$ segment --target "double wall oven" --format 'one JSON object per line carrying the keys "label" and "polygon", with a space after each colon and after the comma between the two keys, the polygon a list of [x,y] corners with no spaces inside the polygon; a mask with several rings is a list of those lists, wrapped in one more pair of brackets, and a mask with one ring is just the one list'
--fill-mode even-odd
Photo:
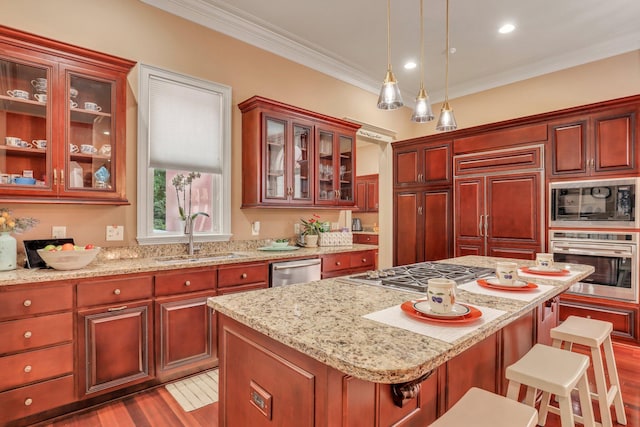
{"label": "double wall oven", "polygon": [[638,303],[639,259],[638,248],[640,236],[640,220],[638,216],[638,205],[640,201],[635,195],[640,187],[640,178],[622,178],[620,179],[579,181],[571,182],[555,182],[550,184],[549,249],[557,263],[573,263],[593,265],[595,272],[585,280],[572,286],[568,292],[582,295],[599,297]]}

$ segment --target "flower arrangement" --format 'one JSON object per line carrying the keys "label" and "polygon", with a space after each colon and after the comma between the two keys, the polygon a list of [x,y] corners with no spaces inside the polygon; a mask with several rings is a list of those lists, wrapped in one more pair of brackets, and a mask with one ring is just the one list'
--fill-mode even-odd
{"label": "flower arrangement", "polygon": [[28,217],[21,218],[17,218],[13,216],[11,211],[5,208],[0,208],[0,232],[19,233],[23,232],[27,230],[36,225],[39,221],[36,219]]}
{"label": "flower arrangement", "polygon": [[301,219],[303,225],[303,229],[302,234],[305,235],[317,235],[323,232],[323,225],[317,220],[321,217],[317,214],[313,214],[311,218],[307,220]]}
{"label": "flower arrangement", "polygon": [[178,205],[180,219],[185,221],[185,232],[190,233],[192,229],[192,223],[198,215],[209,216],[206,212],[200,212],[192,213],[192,205],[191,196],[192,184],[194,180],[201,177],[200,172],[190,172],[188,175],[178,174],[172,179],[172,184],[175,188]]}

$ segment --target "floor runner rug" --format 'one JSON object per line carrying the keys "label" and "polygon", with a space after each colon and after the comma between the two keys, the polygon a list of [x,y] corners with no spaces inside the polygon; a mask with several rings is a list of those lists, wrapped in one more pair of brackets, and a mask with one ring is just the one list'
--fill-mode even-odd
{"label": "floor runner rug", "polygon": [[192,411],[206,405],[214,403],[218,401],[218,369],[207,371],[207,372],[175,382],[166,385],[165,387],[174,398],[186,412]]}

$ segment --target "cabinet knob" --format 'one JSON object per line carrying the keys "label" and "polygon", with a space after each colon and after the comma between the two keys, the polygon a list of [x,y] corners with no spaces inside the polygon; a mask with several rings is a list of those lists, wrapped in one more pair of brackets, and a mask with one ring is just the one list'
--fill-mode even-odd
{"label": "cabinet knob", "polygon": [[116,288],[113,292],[115,295],[119,295],[121,294],[121,290]]}
{"label": "cabinet knob", "polygon": [[25,399],[24,404],[26,406],[30,406],[33,402],[34,401],[30,398],[26,398],[28,399]]}
{"label": "cabinet knob", "polygon": [[242,279],[246,279],[247,278],[247,274],[246,273],[242,273],[241,276]]}
{"label": "cabinet knob", "polygon": [[336,261],[335,265],[336,263],[336,266],[340,266],[341,264],[341,262],[340,261]]}
{"label": "cabinet knob", "polygon": [[32,304],[31,300],[28,299],[24,301],[23,304],[26,307],[32,306],[30,305]]}
{"label": "cabinet knob", "polygon": [[24,338],[31,338],[32,334],[32,332],[30,331],[26,331],[24,334]]}
{"label": "cabinet knob", "polygon": [[191,285],[190,281],[188,280],[186,281],[185,282],[185,286],[187,286],[187,287]]}
{"label": "cabinet knob", "polygon": [[30,365],[26,365],[24,368],[24,372],[26,373],[30,373],[32,369],[32,366]]}
{"label": "cabinet knob", "polygon": [[362,260],[362,263],[367,263],[367,259],[366,258],[362,258],[361,262]]}

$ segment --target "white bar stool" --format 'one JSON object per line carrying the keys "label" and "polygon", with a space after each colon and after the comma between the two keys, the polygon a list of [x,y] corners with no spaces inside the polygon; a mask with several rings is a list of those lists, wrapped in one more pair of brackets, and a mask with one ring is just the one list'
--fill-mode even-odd
{"label": "white bar stool", "polygon": [[[527,387],[525,403],[534,408],[537,390],[542,390],[542,398],[539,413],[539,425],[545,425],[548,412],[560,414],[562,427],[574,427],[574,419],[582,423],[587,427],[595,427],[593,411],[591,404],[587,374],[590,359],[586,356],[541,344],[537,344],[519,360],[506,368],[505,375],[509,382],[507,393],[508,398],[518,401],[521,384]],[[582,417],[573,414],[571,399],[571,390],[578,387]],[[558,397],[559,408],[549,405],[549,397],[551,393]]]}
{"label": "white bar stool", "polygon": [[467,391],[463,397],[448,411],[433,423],[429,427],[467,427],[471,426],[478,427],[535,427],[538,419],[537,412],[534,408],[481,389],[473,387]]}
{"label": "white bar stool", "polygon": [[[613,326],[610,322],[574,316],[569,316],[564,322],[550,331],[550,335],[553,341],[552,345],[557,348],[562,348],[564,342],[564,349],[571,350],[573,344],[578,344],[589,347],[591,351],[591,356],[596,386],[596,392],[591,394],[592,398],[598,401],[602,426],[607,427],[613,426],[610,408],[614,402],[617,422],[623,425],[627,424],[612,344],[611,337]],[[610,386],[607,386],[601,351],[601,346],[604,352]]]}

